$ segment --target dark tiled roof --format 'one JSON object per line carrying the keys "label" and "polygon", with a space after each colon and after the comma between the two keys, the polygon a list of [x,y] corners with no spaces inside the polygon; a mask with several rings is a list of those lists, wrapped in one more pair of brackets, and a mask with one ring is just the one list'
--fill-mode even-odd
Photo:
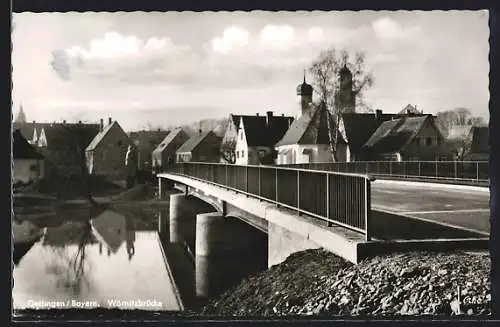
{"label": "dark tiled roof", "polygon": [[474,127],[471,129],[472,137],[471,148],[470,152],[473,153],[489,153],[489,128],[487,127]]}
{"label": "dark tiled roof", "polygon": [[202,134],[197,134],[192,137],[181,146],[177,151],[177,153],[185,153],[194,151],[199,144],[206,138],[209,136],[216,137],[217,137],[215,133],[212,131],[207,131],[205,132],[200,133]]}
{"label": "dark tiled roof", "polygon": [[373,113],[342,113],[342,118],[346,136],[346,141],[353,152],[359,151],[381,124],[385,121],[391,120],[394,114],[382,114],[378,117]]}
{"label": "dark tiled roof", "polygon": [[84,150],[99,132],[100,128],[100,124],[52,124],[44,128],[44,131],[47,142],[47,148],[59,147],[65,145],[73,148],[78,143]]}
{"label": "dark tiled roof", "polygon": [[22,132],[18,129],[13,132],[13,159],[40,159],[44,157],[39,153],[36,150],[32,145],[28,143],[21,133]]}
{"label": "dark tiled roof", "polygon": [[107,125],[103,130],[96,135],[95,136],[87,147],[85,151],[91,151],[95,149],[101,142],[107,134],[112,127],[116,125],[126,135],[126,134],[121,127],[117,121],[113,121],[112,123]]}
{"label": "dark tiled roof", "polygon": [[169,133],[169,131],[163,131],[144,131],[130,132],[129,136],[131,140],[137,147],[138,151],[148,151],[152,152],[165,138]]}
{"label": "dark tiled roof", "polygon": [[330,144],[330,139],[328,133],[328,124],[327,119],[330,119],[330,125],[333,129],[335,125],[333,117],[326,109],[318,107],[313,111],[312,115],[304,114],[298,119],[294,121],[282,139],[275,146],[279,146],[297,144]]}
{"label": "dark tiled roof", "polygon": [[182,128],[176,128],[171,132],[167,135],[165,137],[154,150],[153,153],[161,153],[165,148],[169,146],[169,145],[178,135],[183,134],[187,137],[187,135]]}
{"label": "dark tiled roof", "polygon": [[400,150],[415,138],[425,122],[432,118],[429,114],[428,116],[409,117],[405,117],[388,121],[382,123],[379,127],[366,143],[365,147],[370,148],[375,151],[381,153],[392,153]]}
{"label": "dark tiled roof", "polygon": [[247,144],[249,146],[268,146],[273,147],[286,133],[293,121],[293,117],[285,116],[272,116],[268,118],[267,116],[242,116],[243,123]]}

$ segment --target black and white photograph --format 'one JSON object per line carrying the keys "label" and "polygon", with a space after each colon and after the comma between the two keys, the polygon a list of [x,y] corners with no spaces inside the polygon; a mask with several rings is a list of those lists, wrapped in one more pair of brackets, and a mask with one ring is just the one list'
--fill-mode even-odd
{"label": "black and white photograph", "polygon": [[14,319],[28,315],[40,317],[112,317],[126,321],[131,314],[154,319],[175,317],[219,319],[262,318],[400,319],[406,317],[487,319],[492,316],[490,244],[489,45],[489,10],[408,11],[255,11],[223,12],[17,12],[12,14],[12,307]]}

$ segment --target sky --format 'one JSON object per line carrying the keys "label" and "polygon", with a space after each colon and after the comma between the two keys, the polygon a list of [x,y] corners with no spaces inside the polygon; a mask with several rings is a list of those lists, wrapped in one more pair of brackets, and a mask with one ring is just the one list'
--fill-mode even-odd
{"label": "sky", "polygon": [[95,122],[112,116],[127,130],[174,126],[204,119],[226,117],[231,113],[250,114],[272,112],[294,115],[298,109],[296,86],[302,82],[304,69],[308,68],[321,51],[333,47],[339,51],[345,49],[350,53],[365,52],[367,70],[373,73],[376,82],[365,93],[365,101],[370,108],[396,113],[408,104],[414,104],[428,114],[463,107],[488,120],[489,27],[487,11],[384,12],[380,11],[340,12],[184,12],[54,13],[13,13],[12,52],[13,80],[13,116],[22,103],[28,121],[81,121]]}

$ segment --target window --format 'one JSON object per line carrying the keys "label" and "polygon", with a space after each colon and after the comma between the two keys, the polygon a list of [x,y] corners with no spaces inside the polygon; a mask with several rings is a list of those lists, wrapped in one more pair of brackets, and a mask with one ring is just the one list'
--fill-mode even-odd
{"label": "window", "polygon": [[245,153],[242,149],[241,154],[242,158],[246,157],[245,156]]}
{"label": "window", "polygon": [[432,142],[433,138],[431,137],[427,137],[425,140],[427,146],[433,145],[432,144]]}
{"label": "window", "polygon": [[35,164],[30,166],[30,171],[32,172],[36,172],[38,169],[37,165]]}
{"label": "window", "polygon": [[243,140],[243,131],[241,131],[240,134],[240,139]]}
{"label": "window", "polygon": [[117,143],[118,146],[122,146],[123,143],[122,140],[118,140]]}
{"label": "window", "polygon": [[236,157],[239,158],[239,156],[240,152],[238,151],[236,151]]}
{"label": "window", "polygon": [[425,138],[421,137],[419,137],[418,140],[420,145],[423,145],[421,146],[425,145]]}

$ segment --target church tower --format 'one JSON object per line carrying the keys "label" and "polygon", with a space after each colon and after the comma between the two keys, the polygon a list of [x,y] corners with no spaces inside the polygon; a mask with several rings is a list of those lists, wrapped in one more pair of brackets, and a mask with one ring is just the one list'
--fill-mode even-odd
{"label": "church tower", "polygon": [[15,121],[17,123],[25,123],[27,122],[25,113],[24,112],[22,104],[21,103],[18,114]]}
{"label": "church tower", "polygon": [[339,77],[339,90],[338,99],[340,108],[342,112],[347,113],[355,113],[355,94],[353,88],[353,77],[351,72],[345,64],[344,67],[340,70]]}
{"label": "church tower", "polygon": [[299,118],[306,113],[309,114],[312,106],[312,102],[313,88],[312,86],[306,83],[306,79],[305,72],[304,70],[304,76],[303,83],[298,85],[297,88],[297,95],[299,98],[299,109],[297,114],[297,118]]}

